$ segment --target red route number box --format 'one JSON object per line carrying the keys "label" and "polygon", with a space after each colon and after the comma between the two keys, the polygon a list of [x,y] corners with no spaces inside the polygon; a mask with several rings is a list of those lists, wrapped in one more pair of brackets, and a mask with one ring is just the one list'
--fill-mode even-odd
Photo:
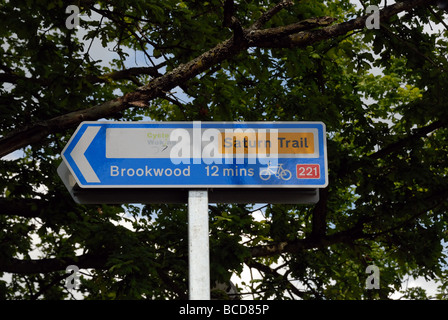
{"label": "red route number box", "polygon": [[297,178],[300,179],[319,179],[320,177],[320,165],[316,164],[297,164],[296,168],[297,172]]}

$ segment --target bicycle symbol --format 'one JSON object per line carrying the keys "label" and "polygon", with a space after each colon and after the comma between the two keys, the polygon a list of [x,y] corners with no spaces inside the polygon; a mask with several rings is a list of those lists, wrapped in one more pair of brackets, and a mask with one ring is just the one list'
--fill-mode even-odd
{"label": "bicycle symbol", "polygon": [[291,171],[288,170],[283,168],[283,164],[280,164],[276,166],[271,166],[271,165],[270,161],[267,168],[260,169],[260,170],[259,174],[261,179],[266,181],[270,179],[271,175],[273,175],[274,174],[276,178],[281,179],[286,181],[290,179],[291,179],[292,175]]}

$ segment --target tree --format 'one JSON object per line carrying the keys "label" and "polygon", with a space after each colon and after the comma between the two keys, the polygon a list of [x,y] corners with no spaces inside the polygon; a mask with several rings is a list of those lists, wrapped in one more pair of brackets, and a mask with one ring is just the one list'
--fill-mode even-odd
{"label": "tree", "polygon": [[[320,201],[315,205],[267,205],[262,208],[264,220],[253,219],[257,205],[210,205],[211,281],[226,282],[245,265],[260,272],[264,278],[239,289],[243,292],[253,292],[256,298],[351,299],[389,298],[408,275],[446,281],[444,243],[447,237],[448,114],[446,93],[448,68],[445,12],[433,0],[408,0],[382,6],[380,12],[380,29],[366,29],[367,5],[380,5],[380,1],[360,1],[362,8],[348,1],[175,1],[76,1],[82,15],[79,29],[68,28],[66,6],[63,1],[0,1],[1,32],[0,91],[0,173],[0,272],[11,277],[0,282],[2,298],[57,299],[72,297],[65,284],[69,264],[88,270],[81,278],[80,290],[88,299],[161,298],[187,298],[187,221],[185,205],[147,205],[99,206],[75,204],[56,173],[61,151],[79,123],[86,120],[157,120],[274,121],[324,121],[328,131],[329,187],[320,190]],[[91,58],[90,51],[94,40],[111,47],[115,58],[107,65]],[[380,289],[365,290],[368,265],[376,265],[380,271]],[[128,59],[143,54],[145,63],[130,67]],[[404,294],[413,298],[427,296],[424,291],[414,289]],[[443,284],[438,298],[446,297]],[[443,26],[439,33],[429,28]]]}

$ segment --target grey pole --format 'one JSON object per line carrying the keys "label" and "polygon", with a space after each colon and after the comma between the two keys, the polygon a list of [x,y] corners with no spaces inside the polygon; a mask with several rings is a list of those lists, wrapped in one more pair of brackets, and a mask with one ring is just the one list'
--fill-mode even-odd
{"label": "grey pole", "polygon": [[209,232],[208,209],[208,190],[189,190],[188,203],[188,232],[189,254],[189,300],[210,300],[210,273],[209,250]]}

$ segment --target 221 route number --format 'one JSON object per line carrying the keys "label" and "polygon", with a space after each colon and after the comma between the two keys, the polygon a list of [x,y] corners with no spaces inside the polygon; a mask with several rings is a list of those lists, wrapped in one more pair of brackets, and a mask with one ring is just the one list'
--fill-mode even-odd
{"label": "221 route number", "polygon": [[297,178],[300,179],[319,179],[320,177],[320,165],[316,164],[298,164],[297,167]]}

